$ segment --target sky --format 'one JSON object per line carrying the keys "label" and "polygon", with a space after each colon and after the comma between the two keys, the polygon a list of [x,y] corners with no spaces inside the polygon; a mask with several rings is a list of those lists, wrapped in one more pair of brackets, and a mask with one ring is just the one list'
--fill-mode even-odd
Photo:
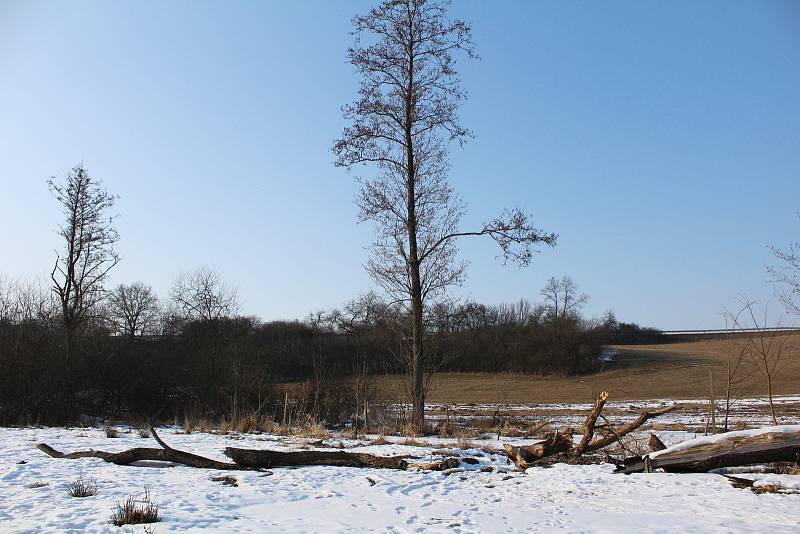
{"label": "sky", "polygon": [[[469,205],[463,228],[477,227],[507,207],[522,206],[542,229],[560,234],[557,248],[542,250],[530,267],[504,266],[491,239],[463,240],[460,257],[470,263],[467,282],[452,295],[491,304],[538,298],[548,277],[568,275],[591,297],[585,314],[598,317],[610,308],[619,319],[666,329],[721,328],[721,310],[743,294],[764,303],[774,298],[766,267],[774,262],[768,245],[786,246],[800,237],[800,3],[792,0],[732,1],[464,1],[453,2],[450,15],[470,21],[480,60],[457,63],[468,97],[459,114],[476,138],[451,152],[451,183]],[[363,269],[375,228],[357,222],[354,178],[332,164],[331,146],[345,124],[339,108],[356,98],[358,79],[346,59],[352,16],[370,9],[369,1],[238,2],[176,1],[54,2],[0,0],[0,275],[45,280],[54,260],[60,211],[45,184],[81,161],[118,199],[121,262],[110,274],[109,285],[143,280],[165,298],[176,274],[208,264],[240,292],[243,312],[268,320],[302,318],[313,310],[337,306],[374,286]]]}

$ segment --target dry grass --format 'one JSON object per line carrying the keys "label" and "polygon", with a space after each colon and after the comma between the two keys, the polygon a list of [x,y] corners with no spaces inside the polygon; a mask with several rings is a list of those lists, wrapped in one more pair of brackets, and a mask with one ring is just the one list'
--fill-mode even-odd
{"label": "dry grass", "polygon": [[386,439],[385,436],[381,435],[379,437],[369,442],[369,445],[386,445],[392,443]]}
{"label": "dry grass", "polygon": [[81,473],[78,479],[66,485],[67,492],[70,496],[78,498],[83,498],[97,495],[99,491],[95,480],[91,478],[85,479]]}
{"label": "dry grass", "polygon": [[117,438],[118,436],[118,432],[116,428],[111,426],[105,426],[104,429],[105,434],[107,438]]}
{"label": "dry grass", "polygon": [[149,438],[151,437],[151,433],[149,427],[145,426],[140,426],[137,430],[137,432],[140,438]]}
{"label": "dry grass", "polygon": [[[442,373],[435,376],[428,397],[428,402],[447,403],[522,403],[589,402],[594,399],[599,385],[610,392],[613,400],[634,400],[660,398],[688,399],[708,397],[708,368],[714,368],[716,382],[721,389],[725,372],[724,367],[729,346],[724,339],[644,345],[622,345],[609,347],[619,352],[617,361],[609,365],[601,372],[575,377],[548,377],[503,373]],[[800,334],[792,334],[786,344],[782,360],[785,364],[774,380],[774,394],[795,394],[800,380]],[[743,396],[754,396],[766,394],[762,376],[756,372],[741,384],[739,394]],[[377,389],[392,390],[405,378],[400,376],[375,377]]]}
{"label": "dry grass", "polygon": [[426,441],[422,441],[411,437],[409,437],[397,442],[397,444],[406,446],[423,447],[430,447],[431,443]]}
{"label": "dry grass", "polygon": [[49,486],[49,482],[43,481],[37,481],[29,483],[25,486],[30,489],[35,489]]}
{"label": "dry grass", "polygon": [[118,527],[128,524],[143,524],[159,522],[161,519],[157,505],[150,499],[149,491],[146,487],[142,498],[138,499],[133,495],[128,496],[123,503],[117,502],[116,508],[113,512],[111,518],[111,523]]}

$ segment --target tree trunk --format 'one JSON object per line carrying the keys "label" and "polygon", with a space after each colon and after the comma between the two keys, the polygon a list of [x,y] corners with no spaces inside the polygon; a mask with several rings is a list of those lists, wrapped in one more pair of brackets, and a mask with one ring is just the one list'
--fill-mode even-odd
{"label": "tree trunk", "polygon": [[[409,242],[409,251],[408,264],[411,281],[411,311],[412,333],[411,359],[412,403],[412,425],[416,433],[422,434],[426,433],[424,409],[425,398],[424,385],[424,348],[423,343],[424,335],[422,315],[423,311],[423,303],[417,237],[416,198],[416,170],[414,156],[414,141],[412,133],[414,106],[414,56],[413,45],[409,42],[407,50],[409,63],[408,70],[408,78],[405,97],[405,122],[404,126],[407,173],[406,179],[407,211],[407,230]],[[408,26],[412,26],[411,19]]]}
{"label": "tree trunk", "polygon": [[625,466],[619,469],[627,474],[645,471],[645,456],[649,459],[652,469],[661,468],[669,472],[705,472],[717,468],[783,461],[797,461],[800,456],[800,425],[766,427],[757,431],[737,431],[689,440],[663,450],[650,453],[642,457],[635,457],[625,460]]}
{"label": "tree trunk", "polygon": [[405,456],[382,457],[363,453],[353,453],[342,451],[317,451],[313,450],[283,451],[246,449],[227,447],[223,453],[230,458],[238,465],[250,468],[271,468],[297,466],[331,466],[369,468],[406,469],[408,463]]}
{"label": "tree trunk", "polygon": [[601,391],[589,415],[584,423],[584,434],[578,445],[574,448],[572,454],[575,456],[581,456],[589,444],[593,436],[596,422],[608,398],[609,394],[607,391]]}
{"label": "tree trunk", "polygon": [[100,458],[107,462],[122,465],[128,465],[134,462],[146,460],[155,461],[167,461],[199,468],[222,469],[244,469],[238,465],[214,460],[190,453],[174,449],[166,444],[151,427],[151,434],[163,448],[159,449],[153,448],[135,448],[117,453],[91,450],[64,454],[43,443],[37,445],[38,449],[55,458],[76,459],[88,457]]}
{"label": "tree trunk", "polygon": [[556,432],[550,435],[542,442],[527,446],[513,446],[509,444],[503,444],[507,458],[511,460],[518,469],[525,469],[534,465],[541,459],[558,454],[565,453],[571,450],[573,444],[571,435]]}

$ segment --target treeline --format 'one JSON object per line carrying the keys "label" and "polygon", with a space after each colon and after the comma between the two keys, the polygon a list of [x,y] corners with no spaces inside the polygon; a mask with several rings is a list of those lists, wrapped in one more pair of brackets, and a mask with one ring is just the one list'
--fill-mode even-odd
{"label": "treeline", "polygon": [[[237,315],[236,295],[208,268],[179,276],[164,306],[146,284],[119,285],[99,299],[71,341],[67,339],[61,309],[51,290],[37,284],[0,282],[0,424],[69,423],[81,415],[170,419],[191,414],[214,419],[257,413],[263,417],[280,417],[286,384],[291,383],[293,404],[302,415],[331,423],[347,421],[365,399],[383,396],[374,386],[374,377],[385,374],[402,374],[408,371],[408,314],[402,306],[387,304],[372,292],[337,309],[312,313],[303,321],[265,321]],[[552,291],[542,290],[545,302],[535,306],[523,300],[511,305],[489,306],[473,302],[457,304],[441,303],[426,311],[428,355],[425,364],[428,372],[515,372],[557,376],[596,370],[602,345],[622,331],[637,327],[618,323],[611,313],[600,320],[587,320],[580,315],[580,300],[570,279],[550,280]]]}

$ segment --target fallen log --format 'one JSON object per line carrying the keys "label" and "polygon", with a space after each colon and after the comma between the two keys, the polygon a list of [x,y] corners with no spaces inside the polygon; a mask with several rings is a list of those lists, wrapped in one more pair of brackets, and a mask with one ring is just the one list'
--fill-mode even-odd
{"label": "fallen log", "polygon": [[646,462],[651,469],[662,469],[668,472],[706,472],[713,469],[781,461],[798,461],[800,457],[800,425],[784,425],[751,430],[739,431],[696,438],[643,456],[626,459],[625,464],[617,470],[627,474],[646,471]]}
{"label": "fallen log", "polygon": [[[230,448],[225,449],[225,455],[233,459],[234,463],[222,462],[173,448],[161,439],[155,429],[151,427],[151,434],[162,448],[134,448],[119,452],[112,452],[91,450],[63,453],[44,443],[37,444],[37,448],[52,457],[61,459],[100,458],[107,462],[119,465],[130,465],[136,462],[146,461],[170,462],[197,468],[227,470],[242,470],[277,467],[320,465],[404,469],[408,468],[407,456],[382,457],[363,453],[353,453],[342,451],[316,451],[310,450],[288,451],[278,451]],[[440,470],[451,466],[445,464]]]}
{"label": "fallen log", "polygon": [[651,433],[648,440],[648,445],[651,452],[653,452],[666,449],[666,446],[656,435]]}
{"label": "fallen log", "polygon": [[162,447],[161,449],[153,448],[134,448],[116,453],[92,450],[71,452],[66,454],[56,450],[44,443],[37,444],[37,448],[43,452],[54,458],[73,459],[88,458],[86,457],[100,458],[107,462],[119,465],[129,465],[135,462],[144,461],[166,461],[198,468],[203,468],[227,470],[238,470],[247,468],[232,463],[222,462],[172,448],[162,440],[151,425],[151,434]]}
{"label": "fallen log", "polygon": [[[618,429],[614,429],[603,415],[602,411],[608,398],[608,391],[601,391],[591,411],[584,422],[584,432],[581,441],[574,447],[570,431],[548,435],[545,441],[528,446],[515,446],[508,444],[504,445],[506,455],[520,470],[530,467],[546,457],[563,454],[575,459],[588,452],[593,452],[618,442],[626,435],[641,427],[644,423],[653,418],[669,412],[675,409],[677,405],[668,406],[657,410],[641,412],[636,419]],[[604,429],[607,434],[602,437],[593,439],[596,429]],[[597,421],[601,416],[607,423],[602,426],[597,426]]]}
{"label": "fallen log", "polygon": [[289,451],[281,451],[258,449],[246,449],[227,447],[223,453],[230,458],[238,465],[250,468],[265,468],[311,466],[328,466],[397,469],[404,469],[408,467],[407,456],[397,456],[385,457],[372,455],[364,453],[354,453],[343,451],[319,451],[311,450]]}
{"label": "fallen log", "polygon": [[508,444],[503,444],[507,458],[513,462],[518,469],[525,469],[534,465],[544,458],[558,454],[562,454],[566,453],[572,449],[573,443],[571,434],[562,433],[556,432],[557,433],[547,435],[544,441],[532,445],[524,446],[515,446]]}

